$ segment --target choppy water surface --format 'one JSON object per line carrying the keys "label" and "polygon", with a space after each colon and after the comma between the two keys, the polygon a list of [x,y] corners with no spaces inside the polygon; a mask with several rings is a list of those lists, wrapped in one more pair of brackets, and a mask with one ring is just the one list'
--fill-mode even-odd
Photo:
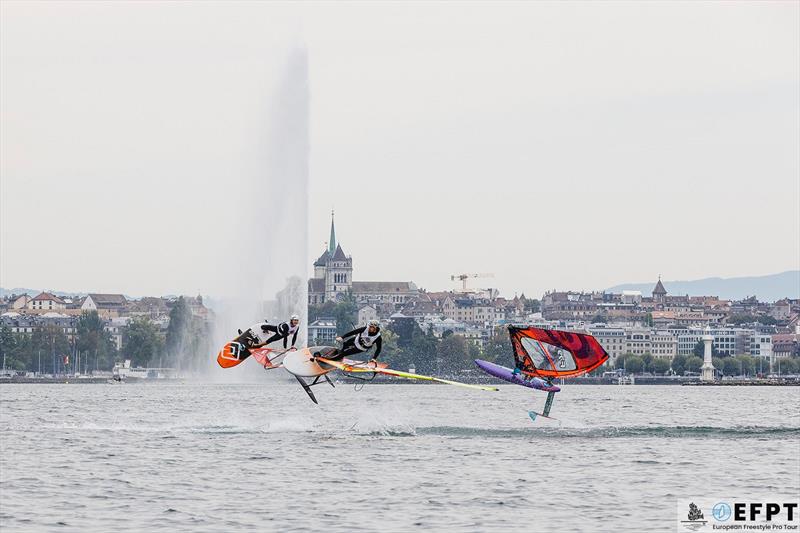
{"label": "choppy water surface", "polygon": [[541,407],[545,395],[509,386],[494,394],[436,385],[369,385],[359,392],[351,385],[339,384],[336,389],[317,388],[321,406],[314,406],[296,385],[272,380],[261,385],[145,384],[101,385],[0,385],[1,407],[0,527],[4,531],[370,531],[435,530],[458,531],[674,531],[676,498],[800,492],[800,388],[696,388],[673,386],[567,386],[556,398],[553,414],[562,421],[532,424],[525,409]]}

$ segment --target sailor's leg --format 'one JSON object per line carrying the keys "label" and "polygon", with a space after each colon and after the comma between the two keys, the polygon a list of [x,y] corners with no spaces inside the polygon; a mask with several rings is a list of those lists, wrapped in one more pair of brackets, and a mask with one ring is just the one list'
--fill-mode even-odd
{"label": "sailor's leg", "polygon": [[268,345],[275,341],[280,340],[284,338],[284,336],[278,333],[276,333],[270,337],[265,341],[265,345]]}
{"label": "sailor's leg", "polygon": [[345,341],[342,347],[334,357],[331,357],[336,360],[340,360],[346,357],[363,353],[363,351],[358,349],[352,339],[347,339],[349,340]]}
{"label": "sailor's leg", "polygon": [[238,342],[243,345],[248,346],[254,343],[255,338],[249,329],[241,333],[236,337],[235,342]]}
{"label": "sailor's leg", "polygon": [[359,350],[356,348],[352,348],[348,349],[344,349],[339,352],[336,356],[336,360],[340,360],[346,357],[348,357],[363,353],[363,352]]}

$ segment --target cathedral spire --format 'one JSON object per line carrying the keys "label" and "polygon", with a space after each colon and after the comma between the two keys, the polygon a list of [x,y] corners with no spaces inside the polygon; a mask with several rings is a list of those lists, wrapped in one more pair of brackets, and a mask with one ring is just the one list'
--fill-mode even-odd
{"label": "cathedral spire", "polygon": [[328,250],[331,255],[334,254],[337,246],[335,234],[334,221],[334,212],[332,209],[331,214],[331,220],[330,235],[328,245]]}
{"label": "cathedral spire", "polygon": [[661,280],[660,274],[657,283],[652,292],[653,298],[657,301],[663,301],[664,297],[666,296],[667,292]]}

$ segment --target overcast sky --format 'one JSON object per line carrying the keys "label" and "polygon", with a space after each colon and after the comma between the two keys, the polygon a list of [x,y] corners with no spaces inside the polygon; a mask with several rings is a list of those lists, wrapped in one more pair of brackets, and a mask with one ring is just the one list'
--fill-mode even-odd
{"label": "overcast sky", "polygon": [[259,211],[282,199],[241,177],[260,175],[258,160],[288,49],[307,48],[310,86],[310,172],[307,225],[298,224],[296,246],[282,244],[275,254],[290,254],[309,264],[322,251],[334,207],[339,242],[353,256],[356,280],[411,280],[431,290],[457,287],[448,276],[464,272],[492,272],[496,278],[477,283],[535,295],[552,288],[599,289],[623,282],[766,274],[800,267],[800,2],[717,3],[358,3],[354,4],[180,3],[1,3],[1,7],[0,150],[0,285],[75,291],[118,291],[133,295],[222,291],[220,252],[235,232],[252,235],[252,245],[270,247],[270,228],[231,225],[225,206]]}

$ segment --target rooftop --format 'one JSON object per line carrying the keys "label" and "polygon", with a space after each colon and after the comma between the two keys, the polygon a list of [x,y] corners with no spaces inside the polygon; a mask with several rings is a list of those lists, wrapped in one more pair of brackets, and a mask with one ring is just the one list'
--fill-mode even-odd
{"label": "rooftop", "polygon": [[123,305],[127,304],[127,300],[124,295],[120,294],[91,293],[88,295],[96,305]]}
{"label": "rooftop", "polygon": [[660,277],[655,287],[652,292],[655,295],[665,295],[668,293],[667,292],[662,283]]}
{"label": "rooftop", "polygon": [[65,304],[64,300],[59,297],[47,292],[42,292],[32,299],[32,301],[54,301],[57,303]]}
{"label": "rooftop", "polygon": [[358,293],[382,293],[389,292],[412,291],[418,290],[416,286],[413,282],[393,282],[371,281],[353,281],[352,286],[352,291]]}

